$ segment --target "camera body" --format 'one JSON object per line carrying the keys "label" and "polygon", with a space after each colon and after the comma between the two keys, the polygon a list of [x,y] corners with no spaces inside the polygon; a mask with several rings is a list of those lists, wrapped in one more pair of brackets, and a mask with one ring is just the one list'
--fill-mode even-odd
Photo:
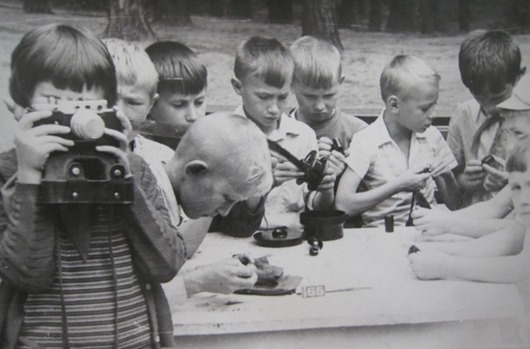
{"label": "camera body", "polygon": [[304,176],[296,179],[296,183],[299,184],[306,182],[309,190],[311,191],[316,190],[321,183],[325,175],[325,171],[327,162],[327,158],[318,158],[317,151],[312,150],[301,162],[300,170],[304,173]]}
{"label": "camera body", "polygon": [[34,110],[51,110],[53,115],[34,123],[34,127],[47,124],[55,124],[71,127],[71,133],[60,136],[74,141],[74,145],[70,147],[67,152],[55,152],[50,155],[44,167],[40,191],[40,202],[50,204],[79,203],[127,204],[134,202],[134,182],[131,176],[126,177],[126,166],[121,160],[110,154],[96,151],[96,146],[105,145],[119,147],[119,142],[114,138],[105,134],[105,128],[122,131],[122,125],[116,114],[115,110],[107,107],[107,100],[95,100],[91,101],[57,101],[57,103],[47,103],[34,105]]}

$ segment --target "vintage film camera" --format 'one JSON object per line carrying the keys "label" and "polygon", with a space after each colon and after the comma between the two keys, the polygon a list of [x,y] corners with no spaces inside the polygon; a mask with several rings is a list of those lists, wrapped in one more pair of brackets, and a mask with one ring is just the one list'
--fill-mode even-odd
{"label": "vintage film camera", "polygon": [[134,184],[132,176],[126,176],[126,168],[122,161],[111,154],[96,151],[95,147],[101,145],[119,146],[119,141],[103,133],[106,128],[122,131],[122,125],[116,114],[115,110],[107,107],[107,100],[93,100],[91,101],[58,101],[54,103],[40,103],[34,106],[34,110],[49,110],[53,112],[52,116],[34,123],[34,127],[45,124],[57,124],[71,127],[71,133],[60,136],[74,141],[74,145],[66,152],[55,152],[51,154],[44,167],[40,191],[41,202],[52,204],[77,203],[95,203],[114,204],[132,203],[134,199]]}
{"label": "vintage film camera", "polygon": [[327,158],[317,158],[317,151],[312,151],[302,160],[297,159],[297,158],[284,148],[274,141],[268,140],[269,149],[276,152],[284,157],[304,173],[304,176],[296,179],[296,183],[299,184],[306,182],[310,191],[315,190],[321,183],[326,173],[324,173],[327,163]]}

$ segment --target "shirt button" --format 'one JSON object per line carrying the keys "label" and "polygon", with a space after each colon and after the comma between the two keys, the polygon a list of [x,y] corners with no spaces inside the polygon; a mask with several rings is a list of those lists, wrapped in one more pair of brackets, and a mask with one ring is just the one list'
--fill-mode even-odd
{"label": "shirt button", "polygon": [[145,288],[148,290],[150,290],[151,289],[151,285],[150,284],[146,284]]}

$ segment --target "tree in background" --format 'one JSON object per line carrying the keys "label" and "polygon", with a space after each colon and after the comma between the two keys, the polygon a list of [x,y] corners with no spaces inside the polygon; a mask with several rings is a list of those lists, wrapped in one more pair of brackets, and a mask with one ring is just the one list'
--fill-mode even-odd
{"label": "tree in background", "polygon": [[283,22],[288,23],[292,22],[293,18],[293,0],[267,0],[268,16],[268,20],[275,22]]}
{"label": "tree in background", "polygon": [[238,18],[246,19],[250,19],[254,17],[254,9],[255,5],[253,0],[231,0],[230,2],[230,6],[232,15]]}
{"label": "tree in background", "polygon": [[155,16],[154,21],[170,25],[187,25],[192,23],[188,7],[187,0],[157,0],[155,11]]}
{"label": "tree in background", "polygon": [[416,29],[416,0],[389,0],[389,11],[387,25],[386,30],[392,32],[414,32]]}
{"label": "tree in background", "polygon": [[467,32],[470,30],[470,24],[472,19],[471,0],[458,0],[458,16],[459,30]]}
{"label": "tree in background", "polygon": [[337,14],[338,26],[343,27],[350,28],[358,24],[359,11],[358,6],[364,1],[352,0],[342,0],[337,8]]}
{"label": "tree in background", "polygon": [[23,11],[27,13],[52,13],[48,0],[24,0],[23,3]]}
{"label": "tree in background", "polygon": [[149,38],[154,37],[154,33],[150,27],[145,17],[145,13],[144,2],[141,0],[109,0],[109,18],[107,27],[104,34],[105,37],[113,37],[127,40],[136,41],[143,40]]}
{"label": "tree in background", "polygon": [[380,0],[370,0],[369,22],[368,23],[369,31],[381,31],[382,23],[382,1]]}
{"label": "tree in background", "polygon": [[419,3],[419,7],[420,21],[419,19],[420,32],[424,34],[428,34],[436,32],[440,32],[442,33],[446,31],[447,13],[447,7],[448,1],[432,0],[421,0]]}
{"label": "tree in background", "polygon": [[302,36],[307,35],[312,35],[332,42],[339,50],[343,51],[343,46],[340,39],[337,25],[335,0],[304,0],[303,4],[302,23]]}

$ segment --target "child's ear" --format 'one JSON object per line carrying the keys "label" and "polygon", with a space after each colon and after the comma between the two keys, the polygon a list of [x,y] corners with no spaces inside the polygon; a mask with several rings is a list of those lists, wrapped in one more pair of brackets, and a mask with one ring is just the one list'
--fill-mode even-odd
{"label": "child's ear", "polygon": [[526,71],[526,67],[522,67],[519,74],[515,84],[517,84],[521,78],[525,75]]}
{"label": "child's ear", "polygon": [[399,108],[398,97],[394,95],[392,95],[387,98],[387,106],[386,106],[388,110],[394,113],[398,113],[399,112]]}
{"label": "child's ear", "polygon": [[241,95],[242,94],[241,89],[242,88],[242,84],[240,80],[236,78],[232,78],[231,81],[232,86],[235,92],[239,95]]}
{"label": "child's ear", "polygon": [[185,173],[190,176],[193,177],[202,175],[208,172],[209,168],[207,163],[201,160],[192,160],[185,165]]}

